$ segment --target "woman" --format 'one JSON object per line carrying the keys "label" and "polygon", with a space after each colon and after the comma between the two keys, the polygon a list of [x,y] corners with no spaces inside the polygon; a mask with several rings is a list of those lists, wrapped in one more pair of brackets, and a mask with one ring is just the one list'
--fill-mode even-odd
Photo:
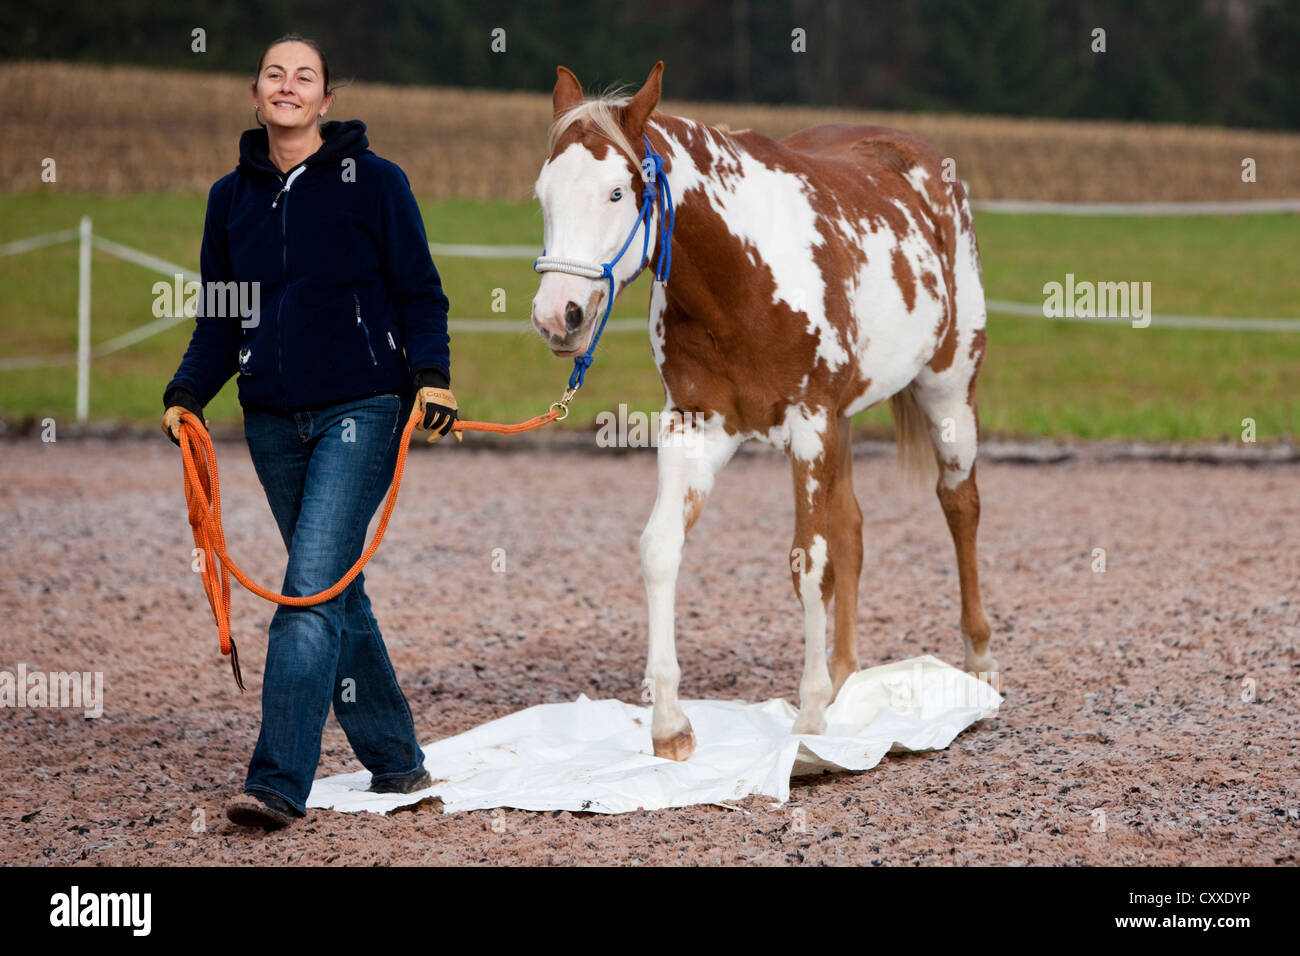
{"label": "woman", "polygon": [[[283,590],[286,595],[312,595],[336,583],[362,553],[367,525],[391,482],[403,427],[415,402],[432,442],[449,433],[458,407],[449,385],[448,303],[429,252],[420,214],[403,170],[370,152],[361,121],[321,123],[333,100],[326,59],[314,41],[290,34],[266,48],[251,86],[260,128],[242,134],[238,169],[216,182],[209,194],[201,255],[204,299],[187,352],[164,394],[163,430],[176,442],[183,409],[197,414],[236,372],[246,441],[289,555]],[[234,823],[275,829],[303,816],[319,758],[322,730],[332,704],[354,752],[372,774],[371,791],[409,793],[431,784],[412,722],[359,576],[340,596],[313,607],[277,606],[269,631],[262,699],[262,724],[244,790],[225,810]],[[217,283],[237,283],[240,295],[213,295]]]}

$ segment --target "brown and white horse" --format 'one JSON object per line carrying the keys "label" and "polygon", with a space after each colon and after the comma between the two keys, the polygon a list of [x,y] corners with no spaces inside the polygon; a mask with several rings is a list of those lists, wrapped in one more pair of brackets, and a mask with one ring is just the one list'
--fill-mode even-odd
{"label": "brown and white horse", "polygon": [[[998,686],[977,579],[976,534],[980,505],[975,479],[977,420],[974,386],[986,343],[982,277],[972,219],[964,190],[932,146],[908,134],[885,128],[837,124],[808,128],[778,142],[748,130],[735,133],[654,111],[661,94],[662,61],[633,97],[585,99],[576,76],[558,67],[549,155],[536,182],[548,253],[572,261],[609,262],[637,222],[643,135],[663,158],[675,208],[671,277],[650,292],[649,333],[666,395],[658,455],[658,495],[639,544],[650,621],[647,677],[653,697],[652,738],[656,755],[682,761],[695,750],[694,734],[678,700],[679,669],[674,642],[675,587],[685,535],[697,519],[718,473],[742,442],[753,437],[784,449],[793,466],[795,525],[791,566],[794,586],[804,612],[805,657],[795,734],[825,732],[824,709],[858,665],[855,629],[862,555],[861,514],[851,479],[850,418],[856,413],[889,398],[902,453],[930,443],[939,466],[937,492],[956,548],[966,669]],[[607,281],[562,271],[545,272],[532,305],[532,324],[558,356],[583,353],[606,306]],[[613,269],[617,293],[640,271],[641,234]],[[834,653],[826,655],[827,617],[834,598]]]}

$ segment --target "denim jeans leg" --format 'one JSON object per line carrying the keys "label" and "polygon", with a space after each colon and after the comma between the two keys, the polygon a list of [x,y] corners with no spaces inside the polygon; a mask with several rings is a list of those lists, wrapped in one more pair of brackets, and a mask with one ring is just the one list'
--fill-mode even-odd
{"label": "denim jeans leg", "polygon": [[247,409],[244,415],[244,431],[251,459],[286,548],[290,547],[306,480],[307,468],[311,458],[311,447],[300,439],[299,426],[292,417]]}
{"label": "denim jeans leg", "polygon": [[[402,406],[397,396],[384,395],[308,413],[298,413],[291,419],[292,433],[277,427],[273,441],[256,432],[250,442],[260,475],[276,471],[276,444],[287,435],[311,451],[293,525],[283,592],[287,595],[310,595],[333,585],[360,556],[368,523],[389,486],[400,436]],[[276,793],[302,812],[318,766],[322,733],[334,692],[351,587],[325,603],[308,607],[278,606],[270,626],[262,699],[262,725],[244,789]],[[268,497],[276,480],[267,485]]]}
{"label": "denim jeans leg", "polygon": [[362,573],[347,592],[347,609],[334,693],[335,714],[358,758],[375,780],[396,778],[414,773],[424,766],[424,756],[415,731],[411,710],[398,682],[364,588]]}

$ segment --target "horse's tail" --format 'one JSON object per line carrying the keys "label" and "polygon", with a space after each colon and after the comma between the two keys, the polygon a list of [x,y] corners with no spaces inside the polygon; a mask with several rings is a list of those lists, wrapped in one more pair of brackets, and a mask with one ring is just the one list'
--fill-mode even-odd
{"label": "horse's tail", "polygon": [[927,420],[909,386],[890,397],[890,410],[894,422],[899,466],[906,479],[913,483],[920,484],[932,479],[937,468]]}

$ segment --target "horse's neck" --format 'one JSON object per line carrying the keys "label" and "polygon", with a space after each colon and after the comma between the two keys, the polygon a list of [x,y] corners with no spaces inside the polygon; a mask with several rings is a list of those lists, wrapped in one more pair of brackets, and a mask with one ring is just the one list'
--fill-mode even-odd
{"label": "horse's neck", "polygon": [[[720,164],[729,168],[742,167],[752,154],[742,142],[728,132],[691,119],[656,114],[649,124],[654,133],[666,140],[671,151],[671,169],[666,172],[671,192],[675,219],[673,246],[674,271],[680,264],[693,271],[706,260],[714,273],[741,274],[750,266],[738,244],[719,240],[732,237],[717,235],[719,230],[729,230],[725,211],[714,204],[712,194],[728,191],[734,186],[720,180],[716,169]],[[679,285],[675,290],[670,276],[667,296],[680,308],[690,313],[693,319],[708,320],[710,316],[703,303],[674,293],[688,293]],[[725,256],[737,256],[736,264],[723,261]],[[654,254],[658,254],[659,236],[656,228]],[[691,201],[685,210],[682,204],[689,194]],[[708,166],[700,167],[706,153]]]}
{"label": "horse's neck", "polygon": [[[730,167],[753,155],[744,143],[728,131],[686,118],[656,114],[649,123],[651,129],[668,142],[672,152],[671,162],[672,168],[668,174],[675,207],[681,203],[686,193],[712,182],[722,186],[715,171],[719,157],[726,166]],[[693,152],[701,156],[708,154],[710,168],[701,168]]]}

